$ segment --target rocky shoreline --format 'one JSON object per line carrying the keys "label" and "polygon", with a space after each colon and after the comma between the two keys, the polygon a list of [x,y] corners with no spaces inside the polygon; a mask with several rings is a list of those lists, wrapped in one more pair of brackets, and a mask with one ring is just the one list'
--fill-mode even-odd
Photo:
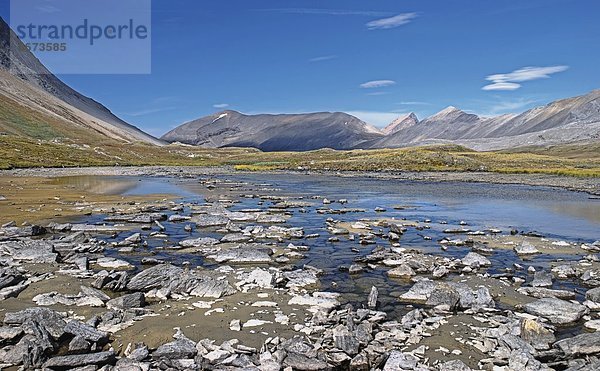
{"label": "rocky shoreline", "polygon": [[[77,174],[174,176],[191,179],[206,189],[205,198],[197,202],[168,200],[128,204],[90,212],[88,222],[59,220],[41,225],[18,225],[6,220],[0,229],[0,319],[0,368],[104,370],[197,369],[232,370],[534,370],[586,370],[600,367],[600,315],[600,243],[572,243],[516,231],[472,230],[466,221],[454,227],[441,220],[403,220],[386,217],[387,204],[373,210],[381,217],[368,219],[360,216],[364,211],[353,207],[343,195],[336,199],[317,196],[310,198],[280,194],[269,185],[234,182],[215,169],[194,170],[175,168],[85,169],[13,171],[11,175],[39,176]],[[393,298],[403,314],[398,316],[382,309],[382,288],[375,284],[358,300],[350,301],[334,290],[335,282],[324,282],[326,271],[302,262],[311,252],[314,239],[325,237],[330,244],[344,244],[355,256],[346,266],[337,267],[345,279],[376,271],[408,287]],[[403,236],[418,230],[426,241],[431,229],[439,229],[445,236],[437,241],[442,251],[463,246],[470,250],[463,255],[454,257],[403,247]],[[289,222],[294,215],[322,215],[321,233],[314,233]],[[519,259],[509,266],[493,268],[492,256],[508,251]],[[547,256],[547,270],[527,265],[529,257]],[[252,200],[254,208],[238,208],[239,200]]]}

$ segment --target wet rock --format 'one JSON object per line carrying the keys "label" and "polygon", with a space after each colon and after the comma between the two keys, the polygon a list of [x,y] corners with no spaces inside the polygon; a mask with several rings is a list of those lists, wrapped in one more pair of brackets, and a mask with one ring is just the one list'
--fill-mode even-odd
{"label": "wet rock", "polygon": [[353,264],[348,269],[349,274],[353,275],[362,273],[364,270],[364,269],[361,265]]}
{"label": "wet rock", "polygon": [[574,322],[578,320],[587,313],[587,309],[585,306],[554,298],[543,298],[531,303],[526,304],[523,306],[526,312],[535,315],[547,318],[547,319],[556,324],[566,324]]}
{"label": "wet rock", "polygon": [[214,260],[218,263],[268,263],[272,262],[271,255],[273,250],[264,248],[265,249],[257,248],[240,247],[232,249],[224,250],[207,256],[207,258]]}
{"label": "wet rock", "polygon": [[519,255],[527,255],[538,254],[539,250],[529,242],[524,242],[514,247],[514,251]]}
{"label": "wet rock", "polygon": [[389,277],[394,278],[408,279],[416,275],[416,274],[413,269],[409,266],[405,264],[396,267],[391,270],[390,269],[387,273]]}
{"label": "wet rock", "polygon": [[587,333],[564,339],[557,342],[554,346],[560,349],[563,353],[569,357],[580,355],[588,355],[600,353],[600,332],[593,333]]}
{"label": "wet rock", "polygon": [[532,282],[531,281],[531,286],[536,287],[551,287],[553,278],[551,273],[550,272],[542,271],[538,271],[534,273],[534,278]]}
{"label": "wet rock", "polygon": [[516,291],[525,295],[537,298],[547,298],[570,299],[575,299],[575,292],[563,290],[556,290],[538,287],[521,287]]}
{"label": "wet rock", "polygon": [[133,265],[126,261],[125,260],[107,257],[101,257],[103,258],[98,258],[96,262],[97,265],[103,268],[114,269],[129,269],[133,268]]}
{"label": "wet rock", "polygon": [[209,227],[223,226],[228,224],[230,220],[226,217],[221,215],[199,215],[192,218],[192,221],[196,223],[196,227],[197,226],[202,228]]}
{"label": "wet rock", "polygon": [[378,297],[378,289],[374,286],[372,286],[370,293],[368,297],[367,303],[367,307],[371,309],[375,309],[377,305]]}
{"label": "wet rock", "polygon": [[108,301],[106,304],[108,309],[120,309],[139,308],[144,307],[145,303],[145,298],[144,294],[140,292],[136,292],[131,294],[125,295]]}
{"label": "wet rock", "polygon": [[490,266],[491,264],[490,260],[483,256],[474,252],[470,252],[461,260],[462,264],[466,266],[475,268],[478,267]]}
{"label": "wet rock", "polygon": [[43,368],[48,369],[60,369],[80,367],[80,366],[95,365],[100,366],[108,364],[114,364],[116,361],[116,357],[114,351],[109,351],[103,352],[89,354],[60,356],[52,358],[43,364]]}
{"label": "wet rock", "polygon": [[292,288],[309,287],[318,284],[319,281],[315,272],[306,270],[295,270],[297,271],[285,272],[283,273],[283,277],[288,281],[285,287]]}
{"label": "wet rock", "polygon": [[179,242],[179,245],[186,248],[193,247],[200,247],[213,246],[219,243],[219,240],[213,238],[207,237],[202,237],[200,238],[184,240]]}

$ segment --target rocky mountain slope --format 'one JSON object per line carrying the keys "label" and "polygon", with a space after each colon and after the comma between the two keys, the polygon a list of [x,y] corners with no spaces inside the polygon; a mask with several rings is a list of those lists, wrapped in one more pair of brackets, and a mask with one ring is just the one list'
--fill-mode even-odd
{"label": "rocky mountain slope", "polygon": [[159,140],[120,119],[99,103],[79,93],[68,86],[46,69],[9,28],[7,24],[0,17],[0,133],[40,139],[68,139],[83,142],[92,142],[98,139],[108,139],[129,142],[140,142],[158,145],[164,144]]}
{"label": "rocky mountain slope", "polygon": [[464,112],[454,107],[449,107],[417,124],[395,130],[385,137],[371,144],[369,148],[389,148],[440,143],[456,143],[480,150],[504,149],[525,146],[534,146],[596,141],[600,140],[600,90],[595,90],[585,95],[556,101],[544,106],[535,108],[520,114],[510,114],[493,117],[482,117]]}
{"label": "rocky mountain slope", "polygon": [[254,147],[266,151],[305,151],[323,148],[346,149],[358,147],[365,143],[375,141],[385,136],[380,131],[355,117],[347,114],[338,112],[334,113],[325,112],[305,114],[257,115],[247,115],[234,111],[228,110],[184,124],[164,135],[161,139],[171,142],[179,142],[212,148],[225,147]]}

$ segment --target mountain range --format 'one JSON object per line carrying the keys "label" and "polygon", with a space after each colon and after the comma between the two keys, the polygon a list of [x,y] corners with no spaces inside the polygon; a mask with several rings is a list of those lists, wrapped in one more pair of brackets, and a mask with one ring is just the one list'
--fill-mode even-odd
{"label": "mountain range", "polygon": [[493,150],[529,146],[555,145],[569,143],[585,143],[600,140],[600,89],[585,95],[561,100],[517,114],[508,114],[491,117],[482,117],[451,106],[431,116],[420,121],[414,113],[403,115],[384,128],[380,130],[353,116],[341,112],[273,115],[247,115],[229,110],[186,123],[165,134],[162,139],[169,142],[177,142],[211,148],[226,147],[253,147],[266,151],[304,151],[322,148],[343,149],[375,149],[451,143],[464,145],[475,150]]}

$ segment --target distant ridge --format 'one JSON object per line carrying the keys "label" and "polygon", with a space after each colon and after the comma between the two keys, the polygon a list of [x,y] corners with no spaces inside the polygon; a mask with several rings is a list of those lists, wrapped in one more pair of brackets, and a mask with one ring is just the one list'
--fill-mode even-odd
{"label": "distant ridge", "polygon": [[324,148],[341,149],[346,149],[358,147],[362,144],[385,137],[383,133],[374,127],[349,114],[338,112],[325,112],[302,114],[288,114],[272,115],[268,114],[254,115],[246,115],[235,111],[229,110],[186,123],[169,132],[161,138],[166,141],[186,143],[210,148],[227,147],[252,147],[267,151],[306,151]]}

